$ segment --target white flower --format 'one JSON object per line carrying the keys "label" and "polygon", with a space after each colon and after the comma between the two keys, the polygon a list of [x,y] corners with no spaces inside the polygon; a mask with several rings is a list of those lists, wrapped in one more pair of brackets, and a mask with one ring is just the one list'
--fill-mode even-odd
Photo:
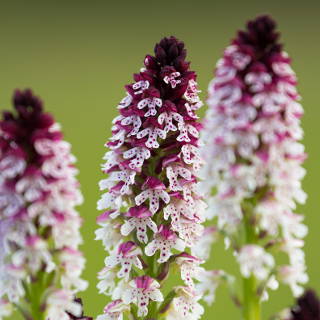
{"label": "white flower", "polygon": [[121,228],[121,235],[128,236],[136,228],[137,239],[141,242],[148,243],[148,236],[147,234],[148,228],[155,233],[156,233],[158,229],[156,224],[151,218],[151,212],[145,207],[142,206],[138,207],[131,207],[127,215],[131,218],[125,221]]}
{"label": "white flower", "polygon": [[179,265],[181,273],[181,278],[184,282],[186,286],[193,288],[194,284],[193,279],[198,279],[198,275],[201,270],[203,269],[199,267],[199,265],[204,262],[202,261],[196,257],[190,255],[186,253],[182,253],[177,257],[175,261]]}
{"label": "white flower", "polygon": [[151,154],[150,152],[147,148],[143,147],[135,147],[133,148],[128,150],[123,153],[124,160],[125,159],[130,159],[129,167],[133,170],[138,169],[136,168],[141,168],[145,160],[150,158]]}
{"label": "white flower", "polygon": [[154,116],[158,113],[157,112],[156,107],[160,108],[162,105],[162,100],[159,98],[154,97],[152,98],[146,98],[140,101],[137,106],[138,106],[138,109],[142,109],[146,107],[146,106],[148,107],[148,111],[144,114],[145,117]]}
{"label": "white flower", "polygon": [[165,124],[164,131],[167,133],[171,131],[175,132],[177,129],[176,125],[173,124],[173,120],[175,120],[178,124],[184,122],[183,118],[180,114],[175,112],[171,112],[167,113],[168,112],[164,112],[160,114],[158,118],[158,123],[162,125],[164,122]]}
{"label": "white flower", "polygon": [[29,202],[37,201],[48,188],[47,184],[44,178],[40,176],[41,177],[31,176],[25,176],[25,177],[19,180],[16,185],[16,191],[23,196],[26,201]]}
{"label": "white flower", "polygon": [[24,247],[14,252],[11,258],[14,266],[18,268],[23,267],[27,268],[31,274],[35,274],[41,267],[43,262],[46,266],[46,272],[50,272],[55,269],[55,265],[52,260],[51,254],[49,252],[47,247],[47,243],[38,236],[29,236],[25,242]]}
{"label": "white flower", "polygon": [[176,234],[167,227],[162,225],[161,225],[158,232],[155,236],[153,240],[146,246],[145,251],[146,256],[153,256],[159,249],[160,253],[160,257],[157,260],[157,262],[162,263],[166,262],[172,254],[171,249],[175,249],[179,251],[183,251],[185,247],[185,242],[178,238]]}
{"label": "white flower", "polygon": [[146,142],[145,141],[145,145],[147,148],[154,149],[159,148],[160,145],[159,144],[157,140],[158,138],[165,139],[166,137],[166,133],[164,130],[154,127],[156,128],[151,128],[149,127],[144,129],[137,134],[137,138],[140,139],[145,138],[143,137],[148,136],[148,138]]}
{"label": "white flower", "polygon": [[126,97],[124,97],[121,101],[118,106],[118,109],[122,109],[128,107],[131,103],[133,98],[132,97],[130,94],[127,94]]}
{"label": "white flower", "polygon": [[217,229],[214,227],[207,227],[206,229],[205,227],[200,237],[196,243],[191,247],[191,254],[203,260],[207,260],[209,257],[213,242],[215,242],[217,237]]}
{"label": "white flower", "polygon": [[157,212],[159,208],[160,202],[160,198],[164,203],[168,204],[170,200],[170,198],[169,194],[165,191],[161,189],[149,189],[142,191],[140,194],[135,197],[135,201],[136,205],[140,205],[146,201],[149,200],[149,209],[151,212],[153,214]]}
{"label": "white flower", "polygon": [[123,243],[117,248],[105,259],[105,263],[106,267],[111,269],[120,264],[120,269],[117,274],[118,278],[124,278],[128,281],[132,267],[133,266],[137,267],[138,269],[142,269],[142,264],[138,256],[141,254],[141,249],[131,241]]}
{"label": "white flower", "polygon": [[241,272],[244,277],[247,278],[252,274],[260,280],[263,280],[267,278],[269,274],[275,263],[272,255],[268,253],[261,247],[257,245],[246,245],[242,248],[237,256],[238,264],[239,262]]}
{"label": "white flower", "polygon": [[203,300],[209,305],[210,305],[214,302],[215,298],[215,292],[217,288],[225,278],[227,282],[228,281],[231,282],[234,280],[233,277],[228,276],[224,271],[220,270],[212,270],[208,271],[202,268],[200,268],[197,273],[196,279],[199,281],[196,285],[196,292],[203,297]]}
{"label": "white flower", "polygon": [[278,275],[281,281],[286,284],[290,286],[291,289],[294,296],[297,297],[301,295],[303,293],[304,289],[301,285],[302,284],[303,285],[307,283],[309,278],[307,274],[306,273],[306,268],[304,264],[303,264],[297,263],[299,264],[282,266],[279,269]]}
{"label": "white flower", "polygon": [[143,93],[143,91],[144,91],[149,88],[150,82],[146,80],[147,81],[142,80],[140,81],[139,81],[132,85],[132,87],[134,90],[138,90],[139,91],[135,91],[135,95]]}
{"label": "white flower", "polygon": [[47,316],[48,320],[57,320],[55,319],[64,320],[69,320],[70,318],[66,312],[70,312],[72,314],[76,316],[81,316],[82,308],[80,304],[74,301],[74,297],[71,291],[65,290],[57,290],[50,294],[47,300],[48,307],[47,308]]}
{"label": "white flower", "polygon": [[166,174],[169,180],[170,185],[170,189],[173,191],[179,191],[183,190],[178,178],[179,178],[180,175],[183,179],[187,180],[191,180],[192,176],[191,172],[186,168],[180,165],[175,164],[168,166],[166,169]]}
{"label": "white flower", "polygon": [[60,255],[60,264],[64,271],[61,278],[61,282],[64,288],[71,289],[75,288],[79,291],[84,291],[88,285],[87,281],[80,278],[83,269],[85,265],[85,260],[81,252],[77,250],[69,248],[65,248]]}
{"label": "white flower", "polygon": [[182,155],[183,155],[183,159],[186,164],[192,164],[195,171],[199,170],[203,162],[201,157],[198,148],[194,146],[189,144],[185,144],[181,149]]}
{"label": "white flower", "polygon": [[121,171],[115,171],[111,172],[108,178],[104,179],[99,182],[100,190],[104,190],[108,188],[109,190],[113,182],[119,182],[117,181],[123,182],[123,185],[121,186],[120,193],[122,195],[131,193],[130,186],[134,184],[135,181],[136,171],[124,170]]}
{"label": "white flower", "polygon": [[173,228],[174,231],[178,232],[179,236],[182,240],[184,240],[186,246],[188,246],[192,248],[200,239],[201,235],[203,234],[204,226],[198,223],[198,221],[194,221],[186,219],[182,218],[184,219],[181,219],[178,226]]}
{"label": "white flower", "polygon": [[2,179],[13,178],[20,174],[25,170],[26,164],[25,160],[11,155],[3,157],[0,161],[0,183]]}
{"label": "white flower", "polygon": [[139,131],[141,127],[142,123],[141,119],[139,116],[135,115],[131,115],[121,120],[121,124],[126,126],[131,125],[132,125],[132,129],[128,134],[128,136],[136,136]]}
{"label": "white flower", "polygon": [[174,72],[169,75],[164,77],[164,79],[163,79],[165,83],[169,84],[170,82],[171,87],[174,88],[179,84],[181,83],[181,80],[177,79],[179,80],[175,79],[178,78],[180,76],[180,72]]}
{"label": "white flower", "polygon": [[97,285],[97,287],[99,291],[99,293],[103,293],[109,295],[111,295],[114,290],[116,285],[115,281],[116,277],[116,273],[111,270],[109,269],[111,268],[104,267],[98,274],[98,279],[100,280]]}
{"label": "white flower", "polygon": [[95,231],[95,236],[96,234],[95,240],[101,240],[106,250],[109,250],[115,246],[119,243],[122,237],[121,238],[121,234],[119,231],[120,226],[119,225],[116,221],[114,221],[110,218],[101,216],[97,221],[101,227]]}
{"label": "white flower", "polygon": [[138,316],[140,317],[148,315],[148,305],[150,300],[159,302],[163,301],[163,295],[159,289],[160,285],[157,281],[147,276],[142,276],[136,278],[130,282],[131,288],[127,289],[124,293],[122,298],[124,303],[128,305],[128,304],[133,303],[137,305],[138,309]]}
{"label": "white flower", "polygon": [[173,300],[167,313],[166,318],[168,320],[184,319],[187,320],[196,320],[200,319],[204,312],[204,308],[197,302],[201,297],[196,294],[193,290],[187,287],[177,287],[176,290],[177,296]]}
{"label": "white flower", "polygon": [[120,300],[115,300],[108,304],[104,309],[104,314],[97,317],[97,320],[123,320],[123,313],[129,311],[130,309],[129,307]]}

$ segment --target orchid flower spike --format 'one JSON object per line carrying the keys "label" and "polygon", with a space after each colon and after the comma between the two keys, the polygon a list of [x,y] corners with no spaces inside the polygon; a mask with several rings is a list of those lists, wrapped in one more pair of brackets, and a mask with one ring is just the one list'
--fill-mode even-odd
{"label": "orchid flower spike", "polygon": [[13,98],[14,112],[5,111],[0,124],[0,317],[9,315],[13,305],[18,307],[26,319],[69,320],[68,311],[76,315],[81,313],[81,306],[74,301],[74,294],[86,288],[87,284],[80,276],[84,267],[85,261],[78,247],[81,242],[79,230],[82,221],[74,207],[82,203],[82,198],[76,178],[77,171],[74,166],[75,158],[70,152],[70,144],[64,140],[59,126],[50,114],[44,112],[42,101],[29,90],[21,91],[16,90]]}
{"label": "orchid flower spike", "polygon": [[[303,136],[300,120],[303,113],[296,87],[297,79],[290,65],[290,59],[278,41],[279,35],[276,31],[276,23],[268,16],[262,16],[248,22],[246,31],[240,31],[217,64],[214,80],[209,84],[207,103],[209,107],[204,120],[202,157],[207,161],[201,172],[206,179],[201,186],[209,199],[208,218],[215,218],[215,225],[225,236],[226,245],[232,249],[239,265],[242,276],[245,280],[243,302],[243,306],[245,319],[250,319],[250,299],[255,301],[255,307],[258,311],[260,302],[268,297],[268,289],[276,289],[279,281],[290,287],[294,296],[299,296],[303,291],[302,285],[308,281],[303,250],[304,238],[307,233],[307,228],[302,222],[304,216],[294,213],[297,204],[304,204],[307,195],[301,190],[301,180],[305,174],[302,164],[306,156],[303,145],[299,141]],[[277,252],[284,252],[288,257],[288,262],[280,265],[276,262]]]}
{"label": "orchid flower spike", "polygon": [[[104,193],[98,203],[98,210],[104,210],[97,220],[100,227],[96,232],[96,239],[101,240],[107,252],[105,266],[99,274],[98,290],[111,297],[113,301],[105,307],[103,314],[98,317],[99,320],[122,319],[124,314],[130,314],[136,319],[157,319],[173,312],[189,319],[199,319],[204,310],[199,301],[203,296],[194,283],[200,276],[202,259],[196,256],[196,246],[204,232],[205,210],[206,206],[197,187],[197,174],[203,163],[199,151],[199,132],[200,126],[196,112],[202,105],[199,97],[195,73],[189,70],[184,43],[173,37],[162,39],[155,47],[155,56],[147,55],[144,61],[144,68],[134,76],[134,82],[126,86],[126,95],[118,105],[119,115],[113,120],[112,135],[106,145],[109,149],[104,157],[105,162],[101,168],[108,177],[99,182]],[[165,296],[164,288],[171,271],[175,266],[181,272],[181,285],[171,291]]]}

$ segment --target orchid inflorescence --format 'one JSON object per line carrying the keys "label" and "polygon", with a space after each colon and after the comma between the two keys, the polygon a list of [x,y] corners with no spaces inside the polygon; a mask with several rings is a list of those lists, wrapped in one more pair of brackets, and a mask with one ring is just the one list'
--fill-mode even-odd
{"label": "orchid inflorescence", "polygon": [[[203,103],[199,99],[195,73],[189,70],[189,63],[185,61],[186,53],[183,43],[172,37],[163,39],[155,47],[155,56],[147,55],[140,73],[134,75],[134,83],[126,86],[127,95],[120,103],[118,107],[120,114],[113,121],[112,136],[106,145],[110,150],[104,156],[103,170],[109,177],[100,181],[100,189],[105,191],[98,203],[98,210],[107,210],[98,217],[97,221],[101,228],[96,231],[97,240],[102,240],[108,255],[105,260],[105,267],[99,274],[100,281],[98,285],[100,292],[109,295],[113,300],[98,319],[122,319],[122,314],[128,312],[136,318],[152,319],[165,315],[169,320],[184,317],[188,319],[199,319],[204,309],[198,302],[204,294],[213,294],[210,285],[204,286],[199,285],[202,279],[218,278],[219,273],[211,273],[199,266],[204,262],[201,258],[202,253],[197,245],[205,229],[202,225],[206,206],[197,188],[197,175],[202,163],[198,147],[200,125],[195,111],[201,107]],[[164,283],[174,265],[180,269],[183,285],[177,286],[164,297]],[[199,281],[197,286],[193,280]]]}
{"label": "orchid inflorescence", "polygon": [[[261,299],[267,299],[267,289],[277,289],[279,281],[290,286],[294,295],[299,296],[303,291],[302,285],[307,282],[306,268],[303,249],[303,238],[307,232],[306,226],[302,224],[303,216],[293,213],[297,203],[303,204],[307,198],[301,187],[301,180],[306,172],[301,165],[306,157],[303,146],[299,141],[304,134],[300,126],[300,119],[303,113],[296,87],[296,77],[290,66],[290,59],[279,43],[274,21],[269,16],[262,16],[248,23],[246,31],[240,31],[229,47],[225,50],[223,58],[218,61],[214,80],[209,84],[208,111],[205,118],[202,138],[204,145],[202,154],[206,162],[202,174],[207,178],[203,183],[204,192],[210,196],[208,214],[215,219],[217,227],[225,236],[226,245],[231,247],[239,264],[241,273],[245,280],[243,300],[245,319],[249,319],[246,309],[250,303],[249,299],[255,299],[258,305]],[[279,263],[277,259],[283,252],[288,256],[287,264]]]}
{"label": "orchid inflorescence", "polygon": [[75,159],[70,152],[70,145],[64,141],[59,126],[50,114],[43,111],[43,104],[30,90],[22,91],[16,90],[13,99],[15,112],[5,111],[0,126],[0,300],[0,316],[9,315],[13,305],[18,307],[27,319],[69,320],[68,312],[77,315],[81,315],[81,306],[73,300],[76,293],[85,289],[87,285],[80,277],[85,261],[78,247],[81,242],[79,230],[82,221],[74,207],[83,201],[76,178],[77,171],[74,165]]}

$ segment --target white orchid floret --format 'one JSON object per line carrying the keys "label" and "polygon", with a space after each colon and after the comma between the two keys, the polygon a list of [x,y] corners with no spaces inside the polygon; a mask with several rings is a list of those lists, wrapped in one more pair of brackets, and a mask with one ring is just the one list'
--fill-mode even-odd
{"label": "white orchid floret", "polygon": [[98,217],[97,220],[98,224],[102,227],[95,231],[95,236],[96,234],[95,240],[101,240],[106,250],[109,250],[113,248],[120,242],[122,238],[120,232],[119,234],[120,224],[116,221],[118,220],[113,220],[115,216],[112,214],[118,214],[116,210],[111,210],[105,212]]}
{"label": "white orchid floret", "polygon": [[135,202],[137,206],[139,206],[148,200],[149,200],[149,209],[152,214],[156,213],[158,210],[160,205],[160,201],[161,199],[164,203],[168,204],[170,200],[170,196],[169,195],[165,190],[166,189],[163,183],[159,180],[153,177],[149,177],[146,181],[143,188],[144,190],[140,194],[135,197]]}
{"label": "white orchid floret", "polygon": [[148,305],[150,301],[154,301],[159,302],[163,301],[163,295],[159,289],[160,285],[157,281],[147,276],[142,276],[134,279],[130,283],[131,288],[127,289],[123,294],[122,299],[125,304],[135,303],[138,308],[138,317],[145,316],[148,314]]}
{"label": "white orchid floret", "polygon": [[303,286],[307,283],[309,279],[307,274],[306,273],[306,268],[304,264],[298,263],[294,265],[288,265],[279,267],[278,274],[279,279],[290,287],[293,294],[296,298],[302,294],[304,290]]}
{"label": "white orchid floret", "polygon": [[199,274],[204,269],[199,266],[203,263],[203,261],[196,257],[191,255],[184,252],[184,253],[180,254],[176,259],[176,263],[179,265],[181,272],[181,278],[184,282],[186,286],[193,288],[194,288],[194,283],[193,279],[197,279],[199,278]]}
{"label": "white orchid floret", "polygon": [[113,301],[107,305],[104,309],[104,314],[98,316],[97,319],[98,320],[122,320],[124,319],[123,315],[129,311],[130,309],[128,305],[124,304],[122,300],[118,299],[118,300]]}
{"label": "white orchid floret", "polygon": [[193,289],[186,287],[180,287],[175,288],[176,293],[176,297],[172,301],[169,309],[166,314],[166,319],[169,320],[183,319],[190,320],[196,320],[200,319],[204,312],[204,308],[198,302],[201,297]]}
{"label": "white orchid floret", "polygon": [[176,233],[166,226],[162,225],[158,228],[158,232],[155,236],[154,240],[153,240],[146,246],[145,251],[146,256],[153,256],[159,249],[160,255],[157,261],[160,263],[164,263],[171,257],[172,253],[171,249],[175,249],[179,251],[183,251],[185,247],[185,243],[181,239],[177,237]]}
{"label": "white orchid floret", "polygon": [[157,233],[158,229],[157,225],[151,218],[152,214],[146,207],[141,205],[142,206],[138,206],[130,208],[127,214],[128,217],[130,217],[121,227],[120,233],[124,236],[128,236],[135,228],[136,232],[137,238],[140,242],[148,243],[148,237],[147,232],[149,228],[153,233]]}
{"label": "white orchid floret", "polygon": [[137,267],[139,269],[143,268],[142,264],[138,256],[142,253],[140,248],[132,241],[128,241],[121,244],[111,252],[109,256],[105,258],[105,263],[106,267],[112,269],[119,265],[120,269],[117,274],[118,278],[125,278],[128,282],[131,270],[133,266]]}
{"label": "white orchid floret", "polygon": [[191,249],[191,254],[205,261],[209,258],[212,247],[212,244],[216,241],[218,237],[216,228],[211,226],[211,227],[204,228],[199,240],[198,241]]}
{"label": "white orchid floret", "polygon": [[100,294],[101,293],[108,295],[112,295],[116,286],[116,282],[115,281],[117,277],[116,272],[107,267],[105,267],[98,273],[98,277],[99,281],[97,285],[97,290],[98,288]]}
{"label": "white orchid floret", "polygon": [[215,300],[215,293],[218,286],[224,282],[228,282],[231,286],[235,279],[222,270],[212,270],[208,271],[201,267],[198,271],[196,278],[198,282],[196,285],[196,291],[199,295],[203,296],[203,300],[210,306]]}
{"label": "white orchid floret", "polygon": [[72,292],[67,290],[61,290],[53,291],[49,296],[47,300],[48,304],[47,316],[48,320],[53,320],[57,319],[62,320],[69,320],[70,316],[66,313],[69,312],[76,316],[80,316],[82,311],[82,306],[78,303],[74,301],[74,296]]}
{"label": "white orchid floret", "polygon": [[60,265],[63,269],[63,273],[61,277],[61,282],[64,287],[68,289],[75,289],[80,291],[84,291],[88,286],[88,282],[80,278],[81,273],[85,266],[85,260],[81,252],[78,250],[70,248],[65,248],[60,255]]}
{"label": "white orchid floret", "polygon": [[273,256],[265,251],[261,246],[255,245],[246,245],[242,247],[237,257],[238,262],[240,266],[241,274],[246,278],[250,277],[252,274],[260,280],[264,280],[267,278],[275,264]]}

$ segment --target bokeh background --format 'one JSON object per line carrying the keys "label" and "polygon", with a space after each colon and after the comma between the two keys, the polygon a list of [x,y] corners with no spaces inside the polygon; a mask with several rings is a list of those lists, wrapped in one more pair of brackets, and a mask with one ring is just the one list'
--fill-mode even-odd
{"label": "bokeh background", "polygon": [[[78,159],[79,177],[85,199],[84,205],[79,209],[84,220],[83,230],[84,244],[82,248],[87,259],[87,266],[84,276],[91,284],[88,290],[80,296],[84,298],[86,313],[95,317],[101,312],[107,297],[98,294],[96,288],[96,273],[103,265],[104,253],[100,242],[94,241],[95,219],[97,215],[96,204],[99,194],[97,183],[102,176],[100,169],[101,158],[105,151],[103,145],[110,134],[111,121],[117,113],[116,106],[124,94],[123,86],[131,81],[133,73],[141,68],[145,54],[152,53],[154,44],[163,36],[174,35],[186,42],[193,68],[198,74],[198,82],[203,91],[201,95],[205,98],[207,85],[212,76],[212,71],[223,50],[238,29],[243,28],[246,21],[262,13],[269,13],[277,20],[285,47],[293,59],[293,66],[299,77],[299,89],[302,96],[305,113],[302,124],[306,134],[304,140],[309,156],[306,165],[308,172],[303,184],[309,196],[307,204],[297,210],[306,214],[306,222],[310,230],[306,243],[307,260],[311,286],[320,292],[320,244],[319,240],[320,208],[319,198],[320,190],[320,110],[319,106],[320,90],[320,44],[319,40],[320,24],[320,1],[299,1],[222,1],[184,0],[86,1],[78,0],[32,1],[0,0],[0,110],[10,108],[12,91],[16,88],[31,88],[45,100],[46,107],[62,125],[67,139],[73,146],[73,151]],[[218,290],[216,302],[206,313],[203,319],[240,319],[238,311],[228,299],[226,290]],[[264,305],[264,319],[292,303],[292,297],[287,287],[271,294],[270,301]],[[214,247],[210,265],[215,268],[225,268],[232,272],[236,269],[234,261],[230,254],[225,252],[220,244]],[[15,314],[9,320],[19,320],[20,316]]]}

